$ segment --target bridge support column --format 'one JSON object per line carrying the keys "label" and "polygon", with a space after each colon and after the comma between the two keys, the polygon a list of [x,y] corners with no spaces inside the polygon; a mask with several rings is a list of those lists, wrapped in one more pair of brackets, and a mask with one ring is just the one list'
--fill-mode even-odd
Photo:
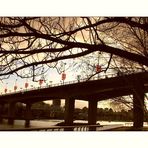
{"label": "bridge support column", "polygon": [[15,102],[11,102],[10,104],[9,102],[8,111],[8,123],[9,125],[13,125],[14,123],[15,109],[15,105],[16,103]]}
{"label": "bridge support column", "polygon": [[31,103],[27,103],[26,106],[25,120],[25,127],[29,127],[30,126],[31,112],[31,106],[32,104]]}
{"label": "bridge support column", "polygon": [[[65,124],[66,126],[70,126],[73,125],[74,111],[75,100],[73,99],[66,99],[65,102]],[[65,130],[69,131],[73,130],[71,128],[66,128]]]}
{"label": "bridge support column", "polygon": [[133,95],[133,119],[134,125],[133,125],[136,130],[140,130],[143,126],[144,116],[144,90],[143,86],[137,83],[136,85],[135,83],[135,87]]}
{"label": "bridge support column", "polygon": [[[97,100],[93,99],[91,100],[89,100],[88,116],[88,124],[91,125],[95,125],[97,120]],[[89,131],[96,131],[96,127],[91,127],[90,126]]]}
{"label": "bridge support column", "polygon": [[3,108],[3,104],[0,104],[0,123],[4,122],[3,121],[2,114]]}

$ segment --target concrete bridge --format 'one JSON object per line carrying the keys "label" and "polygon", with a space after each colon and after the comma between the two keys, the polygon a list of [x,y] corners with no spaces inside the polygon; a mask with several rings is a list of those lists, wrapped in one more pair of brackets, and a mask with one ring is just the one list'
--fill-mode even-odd
{"label": "concrete bridge", "polygon": [[[9,94],[1,95],[0,98],[0,104],[3,104],[8,103],[9,105],[9,114],[8,112],[9,120],[9,124],[13,124],[14,118],[13,119],[14,113],[14,107],[17,102],[21,102],[26,104],[26,127],[29,126],[29,122],[31,105],[36,102],[40,101],[51,100],[61,99],[65,99],[65,124],[69,126],[73,124],[74,104],[76,99],[77,100],[84,100],[89,102],[88,119],[88,123],[91,125],[96,124],[97,104],[99,101],[104,100],[110,99],[116,97],[129,95],[133,95],[133,117],[134,126],[135,128],[139,128],[143,127],[144,109],[144,95],[148,90],[148,72],[140,72],[142,73],[137,73],[133,74],[118,76],[110,78],[106,78],[97,80],[91,80],[83,82],[75,83],[71,84],[67,84],[60,86],[55,86],[53,87],[49,86],[47,87],[34,90],[23,91]],[[93,128],[89,130],[94,130]]]}

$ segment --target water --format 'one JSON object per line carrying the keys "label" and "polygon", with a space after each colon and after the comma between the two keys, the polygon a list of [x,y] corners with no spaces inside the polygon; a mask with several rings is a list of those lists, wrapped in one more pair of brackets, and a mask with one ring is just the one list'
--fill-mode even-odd
{"label": "water", "polygon": [[[31,121],[30,122],[30,127],[51,127],[56,125],[56,124],[61,122],[65,120],[33,120]],[[4,123],[0,124],[0,128],[24,128],[25,122],[25,120],[16,120],[14,121],[14,125],[9,125],[7,124],[7,120],[3,120],[3,122]]]}
{"label": "water", "polygon": [[[65,121],[63,120],[34,120],[30,121],[30,127],[50,127],[54,126],[58,123]],[[0,128],[24,128],[25,122],[25,120],[15,120],[14,123],[13,127],[12,125],[7,125],[7,120],[4,120],[3,124],[0,124]],[[108,121],[97,121],[97,123],[100,123],[102,125],[120,125],[122,124],[124,126],[132,126],[133,124],[133,122],[120,122],[110,121],[112,122]],[[82,123],[87,123],[87,121],[81,120],[76,120],[73,122]],[[146,122],[144,122],[144,126],[148,126],[148,123]]]}

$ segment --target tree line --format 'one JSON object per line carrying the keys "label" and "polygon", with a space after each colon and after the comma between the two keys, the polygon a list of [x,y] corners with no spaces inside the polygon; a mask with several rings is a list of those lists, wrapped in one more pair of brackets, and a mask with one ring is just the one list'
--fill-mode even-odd
{"label": "tree line", "polygon": [[[64,119],[64,107],[55,106],[47,104],[43,102],[39,102],[34,104],[31,109],[31,119]],[[132,121],[133,119],[133,111],[132,109],[128,110],[121,109],[123,110],[119,111],[115,111],[111,108],[97,108],[97,120],[104,121]],[[88,108],[86,107],[81,108],[83,109],[77,108],[75,108],[74,115],[74,120],[87,120],[88,118]],[[15,118],[20,119],[25,119],[25,106],[21,104],[17,105],[16,104],[15,111]],[[0,107],[0,111],[2,116],[7,116],[8,110],[8,105],[5,105],[2,110],[2,107]],[[146,112],[145,114],[144,121],[148,121],[148,115]]]}

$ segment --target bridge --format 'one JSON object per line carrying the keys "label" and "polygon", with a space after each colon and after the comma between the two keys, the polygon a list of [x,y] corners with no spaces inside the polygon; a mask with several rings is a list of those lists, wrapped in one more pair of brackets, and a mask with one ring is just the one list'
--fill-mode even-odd
{"label": "bridge", "polygon": [[[132,95],[133,95],[133,118],[134,126],[135,128],[139,128],[143,127],[144,109],[144,94],[148,92],[148,72],[140,72],[138,73],[130,74],[126,75],[116,76],[108,78],[98,79],[97,80],[81,81],[79,83],[75,81],[70,83],[66,83],[62,85],[56,85],[48,86],[36,89],[32,89],[28,90],[5,94],[0,96],[0,104],[3,104],[8,103],[9,105],[9,113],[8,111],[9,121],[8,119],[9,124],[13,124],[14,118],[14,107],[17,102],[21,102],[26,104],[26,127],[30,126],[29,125],[31,104],[41,101],[61,99],[65,99],[65,124],[70,127],[73,123],[74,106],[75,100],[83,100],[88,101],[89,105],[88,116],[88,124],[92,125],[96,124],[97,103],[102,100],[105,100],[121,96]],[[94,126],[92,129],[92,126],[90,130],[94,130]]]}

